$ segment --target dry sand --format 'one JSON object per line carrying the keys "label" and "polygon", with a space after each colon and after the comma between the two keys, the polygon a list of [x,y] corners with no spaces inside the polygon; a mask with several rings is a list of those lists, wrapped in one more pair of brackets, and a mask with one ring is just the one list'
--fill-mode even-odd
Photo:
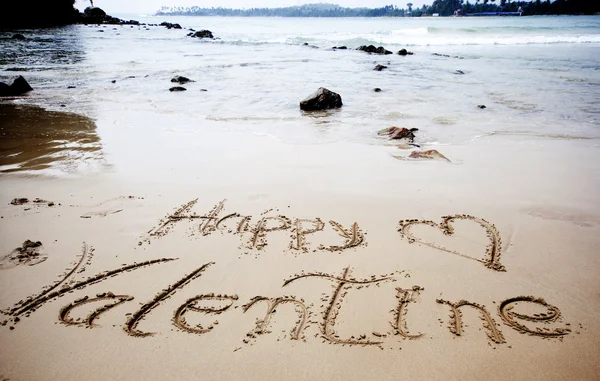
{"label": "dry sand", "polygon": [[[320,379],[340,380],[457,379],[598,379],[600,375],[600,278],[600,176],[597,170],[598,148],[588,141],[568,141],[543,137],[491,137],[470,145],[445,147],[442,152],[454,163],[397,161],[397,148],[339,143],[319,146],[292,146],[253,136],[215,161],[210,149],[195,151],[199,159],[181,161],[184,149],[162,162],[149,157],[133,170],[61,177],[3,174],[0,180],[0,306],[5,314],[0,316],[0,379],[21,380],[194,379],[211,380]],[[43,243],[32,260],[13,251],[27,239]],[[28,197],[29,203],[10,205],[16,197]],[[224,139],[201,144],[230,145]],[[55,204],[31,202],[37,197]]]}

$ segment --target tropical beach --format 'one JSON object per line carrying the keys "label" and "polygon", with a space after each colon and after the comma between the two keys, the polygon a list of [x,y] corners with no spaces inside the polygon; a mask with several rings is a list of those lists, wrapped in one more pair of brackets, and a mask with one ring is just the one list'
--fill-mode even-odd
{"label": "tropical beach", "polygon": [[[0,380],[198,379],[219,380],[506,379],[597,379],[600,372],[600,295],[597,290],[600,266],[599,77],[600,19],[596,16],[495,17],[477,18],[426,17],[336,18],[228,17],[126,14],[104,9],[125,24],[79,24],[53,28],[12,29],[0,33],[0,81],[9,84],[21,75],[34,90],[0,99]],[[322,87],[338,95],[326,109],[314,111],[301,102]],[[209,30],[214,38],[188,36]]]}

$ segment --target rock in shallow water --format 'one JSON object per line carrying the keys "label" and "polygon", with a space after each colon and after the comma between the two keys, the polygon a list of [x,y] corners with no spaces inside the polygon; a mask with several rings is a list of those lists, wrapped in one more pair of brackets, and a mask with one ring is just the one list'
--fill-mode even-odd
{"label": "rock in shallow water", "polygon": [[193,82],[193,81],[186,77],[182,76],[176,76],[171,79],[171,82],[175,83],[184,84],[189,82]]}
{"label": "rock in shallow water", "polygon": [[388,68],[388,67],[384,65],[380,65],[378,64],[373,70],[377,71],[381,71]]}
{"label": "rock in shallow water", "polygon": [[214,39],[214,37],[211,31],[207,30],[200,30],[202,31],[198,31],[192,34],[191,37],[200,38],[207,38]]}
{"label": "rock in shallow water", "polygon": [[179,86],[174,86],[176,87],[172,87],[168,90],[171,92],[176,92],[187,91],[187,89],[183,87]]}
{"label": "rock in shallow water", "polygon": [[0,96],[15,96],[22,95],[28,92],[33,90],[26,80],[22,76],[18,76],[13,82],[10,86],[4,83],[0,83]]}
{"label": "rock in shallow water", "polygon": [[300,102],[300,108],[305,111],[312,111],[323,110],[328,109],[339,108],[343,105],[341,96],[340,95],[325,88],[319,88],[315,93]]}
{"label": "rock in shallow water", "polygon": [[360,46],[360,47],[356,49],[362,51],[369,53],[380,54],[386,55],[393,54],[392,52],[387,50],[383,47],[382,46],[378,47],[378,48],[373,45],[368,45],[370,46]]}
{"label": "rock in shallow water", "polygon": [[408,128],[399,128],[394,126],[389,128],[378,131],[378,135],[382,136],[386,136],[392,139],[406,139],[412,143],[415,137],[414,132],[419,130],[416,128],[406,129]]}

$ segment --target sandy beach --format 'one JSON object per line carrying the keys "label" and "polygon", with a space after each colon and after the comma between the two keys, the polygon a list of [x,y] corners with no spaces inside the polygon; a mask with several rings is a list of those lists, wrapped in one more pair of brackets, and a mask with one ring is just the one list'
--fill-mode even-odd
{"label": "sandy beach", "polygon": [[[432,145],[451,161],[406,160],[407,150],[376,136],[377,145],[338,140],[319,144],[292,144],[262,133],[248,134],[234,127],[239,121],[196,129],[198,116],[149,110],[99,98],[93,113],[30,106],[23,99],[0,103],[2,129],[0,175],[0,380],[128,380],[132,379],[273,380],[364,380],[433,379],[596,380],[600,374],[600,294],[598,289],[600,265],[600,184],[598,136],[500,128],[469,143]],[[489,101],[489,124],[520,123],[500,115],[500,102]],[[309,128],[328,128],[317,122],[339,117],[334,113],[320,118],[302,115]],[[351,103],[341,110],[351,112],[359,106]]]}

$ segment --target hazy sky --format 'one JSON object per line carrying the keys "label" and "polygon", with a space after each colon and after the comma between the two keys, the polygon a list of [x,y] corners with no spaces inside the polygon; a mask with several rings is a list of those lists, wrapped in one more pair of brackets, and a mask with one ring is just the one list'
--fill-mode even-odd
{"label": "hazy sky", "polygon": [[[411,2],[416,6],[420,6],[424,4],[431,4],[434,0],[404,0],[400,1],[386,0],[317,0],[310,1],[300,0],[94,0],[94,5],[103,9],[109,13],[122,13],[137,12],[150,13],[156,11],[162,6],[185,6],[218,7],[218,6],[234,8],[269,7],[281,7],[321,2],[332,3],[347,7],[378,7],[393,4],[399,7],[406,8],[406,3]],[[76,0],[76,6],[82,10],[89,5],[89,0]]]}

